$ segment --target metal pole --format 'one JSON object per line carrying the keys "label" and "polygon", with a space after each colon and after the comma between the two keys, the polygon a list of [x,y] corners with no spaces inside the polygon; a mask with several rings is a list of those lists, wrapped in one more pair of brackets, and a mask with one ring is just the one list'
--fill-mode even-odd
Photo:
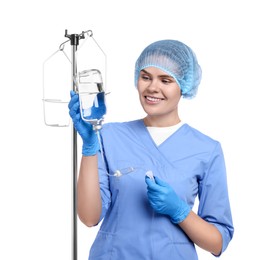
{"label": "metal pole", "polygon": [[[77,248],[77,196],[76,192],[77,180],[77,133],[73,125],[72,128],[72,245],[72,258],[73,260],[77,260],[78,259],[77,254],[78,249]],[[77,49],[77,45],[72,45],[72,76],[73,76],[77,73],[77,69],[76,58],[75,53]],[[73,85],[72,90],[76,91],[75,90],[75,88],[74,81],[72,85]]]}
{"label": "metal pole", "polygon": [[[76,260],[78,259],[78,255],[77,224],[77,133],[73,125],[72,128],[72,260]],[[76,34],[67,35],[67,29],[65,32],[65,37],[67,37],[71,40],[72,52],[72,69],[71,73],[72,79],[72,90],[76,91],[76,90],[74,79],[75,74],[76,76],[77,70],[77,66],[76,55],[77,47],[79,43],[80,36]]]}

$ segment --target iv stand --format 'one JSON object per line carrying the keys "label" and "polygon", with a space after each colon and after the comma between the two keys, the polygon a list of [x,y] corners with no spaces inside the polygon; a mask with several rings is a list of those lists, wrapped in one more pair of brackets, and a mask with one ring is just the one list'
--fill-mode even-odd
{"label": "iv stand", "polygon": [[[65,34],[64,36],[68,39],[59,46],[59,50],[53,54],[44,62],[43,69],[43,90],[44,112],[44,120],[46,125],[51,126],[57,126],[61,127],[68,126],[68,124],[61,124],[54,122],[50,122],[46,118],[46,107],[45,103],[53,103],[62,104],[67,103],[59,98],[54,98],[51,96],[45,99],[45,65],[47,61],[55,55],[59,51],[63,51],[66,57],[71,64],[71,82],[72,86],[71,89],[76,92],[78,92],[78,86],[76,85],[77,67],[77,60],[76,53],[78,50],[79,42],[81,39],[85,39],[85,35],[92,37],[92,38],[105,57],[105,54],[98,44],[93,38],[92,30],[84,31],[80,34],[68,34],[68,30],[65,30]],[[71,141],[72,163],[71,167],[72,173],[71,177],[72,181],[71,183],[72,185],[72,206],[71,210],[72,220],[71,236],[72,254],[72,260],[78,260],[78,255],[77,222],[78,224],[77,218],[78,214],[77,213],[77,157],[77,132],[72,123],[71,136]],[[63,50],[64,46],[68,42],[70,42],[71,48],[71,61],[69,57]],[[98,131],[101,128],[102,120],[96,123],[94,130]]]}
{"label": "iv stand", "polygon": [[[77,196],[76,192],[77,180],[77,133],[73,125],[72,126],[72,260],[76,260],[78,259],[77,248],[78,250],[77,239]],[[79,35],[77,34],[68,34],[67,30],[65,30],[65,37],[69,38],[70,39],[70,43],[72,47],[72,69],[71,73],[72,77],[72,90],[76,92],[76,87],[75,85],[74,78],[77,72],[77,68],[76,53],[79,42],[80,39],[84,39],[84,35],[83,33]]]}

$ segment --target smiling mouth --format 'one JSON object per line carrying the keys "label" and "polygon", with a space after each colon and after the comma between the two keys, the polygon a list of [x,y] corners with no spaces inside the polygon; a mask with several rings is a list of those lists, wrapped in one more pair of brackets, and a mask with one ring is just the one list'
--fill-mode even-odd
{"label": "smiling mouth", "polygon": [[145,96],[146,99],[151,102],[158,102],[165,99],[161,98],[158,98],[150,96]]}

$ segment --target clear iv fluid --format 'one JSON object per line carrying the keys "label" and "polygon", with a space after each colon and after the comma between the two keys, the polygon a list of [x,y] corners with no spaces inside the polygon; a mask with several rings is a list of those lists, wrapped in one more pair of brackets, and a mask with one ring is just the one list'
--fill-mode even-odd
{"label": "clear iv fluid", "polygon": [[80,102],[81,114],[83,119],[88,120],[92,120],[97,119],[94,117],[96,117],[93,112],[95,110],[99,107],[98,104],[97,92],[89,92],[87,93],[79,93]]}
{"label": "clear iv fluid", "polygon": [[75,78],[75,82],[76,82],[80,100],[80,110],[82,119],[96,125],[96,120],[100,120],[105,114],[104,95],[105,95],[104,88],[100,71],[95,69],[90,70],[86,70],[78,73]]}

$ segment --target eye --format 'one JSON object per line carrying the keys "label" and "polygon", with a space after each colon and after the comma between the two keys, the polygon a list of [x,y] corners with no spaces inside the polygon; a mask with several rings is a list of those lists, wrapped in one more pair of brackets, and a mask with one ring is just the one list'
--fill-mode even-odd
{"label": "eye", "polygon": [[173,82],[170,78],[162,78],[161,80],[163,84],[169,84]]}
{"label": "eye", "polygon": [[146,81],[150,80],[152,78],[148,75],[146,74],[142,74],[140,75],[141,79],[142,79]]}

